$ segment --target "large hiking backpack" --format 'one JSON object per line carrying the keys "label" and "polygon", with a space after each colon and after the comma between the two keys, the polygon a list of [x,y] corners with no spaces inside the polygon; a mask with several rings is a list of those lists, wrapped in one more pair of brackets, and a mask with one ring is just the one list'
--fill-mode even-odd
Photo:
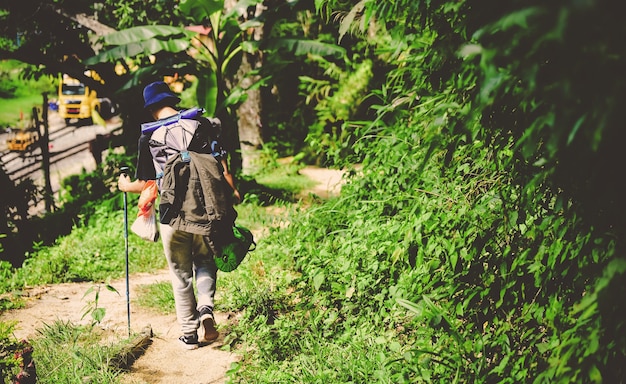
{"label": "large hiking backpack", "polygon": [[[255,250],[256,245],[252,234],[247,228],[234,224],[237,214],[233,206],[232,191],[223,175],[224,170],[219,159],[221,153],[216,146],[217,142],[206,132],[199,132],[200,123],[193,118],[204,111],[197,108],[184,111],[168,119],[142,126],[142,133],[153,132],[149,144],[157,176],[161,198],[159,206],[160,222],[171,226],[176,229],[203,235],[207,244],[212,250],[217,268],[226,272],[232,271],[238,267],[249,251]],[[182,207],[186,200],[199,200],[202,202],[191,209]],[[208,118],[208,122],[215,129],[220,120]],[[199,151],[193,151],[197,148],[203,149]]]}
{"label": "large hiking backpack", "polygon": [[[195,137],[193,148],[205,148],[210,145],[213,150],[215,144],[207,134],[198,131],[200,122],[194,119],[178,118],[153,130],[149,143],[150,151],[152,155],[158,182],[160,194],[159,214],[161,223],[169,225],[176,229],[192,233],[208,236],[215,242],[226,242],[232,240],[232,229],[236,215],[232,200],[232,191],[223,175],[224,168],[211,150],[194,151],[189,147]],[[208,142],[197,142],[202,139]]]}

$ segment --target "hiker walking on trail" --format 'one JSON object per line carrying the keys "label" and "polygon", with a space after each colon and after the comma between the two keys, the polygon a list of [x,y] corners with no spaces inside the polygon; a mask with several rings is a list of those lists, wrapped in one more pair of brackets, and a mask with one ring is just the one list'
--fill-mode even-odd
{"label": "hiker walking on trail", "polygon": [[[139,142],[135,178],[134,182],[126,175],[119,175],[118,188],[124,192],[140,193],[148,180],[157,180],[157,184],[166,183],[170,180],[185,180],[189,184],[181,186],[185,190],[192,189],[199,193],[184,193],[185,199],[177,209],[169,209],[163,203],[167,200],[165,186],[161,185],[160,226],[160,234],[171,276],[177,317],[183,334],[178,340],[185,349],[196,349],[200,345],[216,340],[219,334],[215,327],[215,319],[213,313],[217,274],[217,268],[213,257],[216,248],[211,236],[205,234],[204,230],[209,224],[203,226],[188,222],[190,216],[180,212],[195,210],[200,207],[209,211],[201,194],[206,192],[203,184],[201,189],[198,181],[188,177],[184,179],[180,174],[184,173],[178,165],[191,162],[194,168],[187,168],[187,173],[205,165],[195,164],[200,155],[211,154],[218,161],[213,161],[229,186],[227,197],[232,211],[232,204],[239,202],[241,198],[227,164],[227,153],[222,148],[217,140],[219,133],[219,120],[198,116],[180,129],[185,146],[175,155],[183,160],[174,165],[168,162],[169,168],[164,167],[167,158],[163,159],[154,149],[154,142],[164,141],[175,134],[168,131],[164,134],[158,130],[142,132]],[[157,123],[180,113],[176,107],[180,99],[165,82],[159,81],[147,85],[143,92],[145,109],[150,112]],[[176,174],[168,178],[168,171],[173,168]],[[197,298],[194,292],[194,277],[197,288]],[[204,172],[199,174],[206,178],[209,173]],[[181,185],[175,185],[177,193]],[[217,201],[221,203],[224,199],[218,197]]]}

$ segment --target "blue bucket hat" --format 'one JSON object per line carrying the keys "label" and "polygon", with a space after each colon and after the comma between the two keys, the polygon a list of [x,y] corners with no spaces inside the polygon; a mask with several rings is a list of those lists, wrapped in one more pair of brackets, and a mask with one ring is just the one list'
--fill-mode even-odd
{"label": "blue bucket hat", "polygon": [[146,109],[156,104],[164,101],[169,99],[171,101],[171,105],[175,105],[180,102],[180,98],[173,92],[165,82],[161,81],[157,81],[150,84],[145,87],[143,91],[144,103],[145,101],[144,108]]}

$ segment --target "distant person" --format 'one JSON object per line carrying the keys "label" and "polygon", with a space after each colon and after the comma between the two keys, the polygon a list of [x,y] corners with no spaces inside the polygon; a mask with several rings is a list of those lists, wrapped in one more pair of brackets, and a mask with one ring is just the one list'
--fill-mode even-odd
{"label": "distant person", "polygon": [[[217,339],[219,334],[215,327],[214,308],[214,297],[216,289],[217,269],[213,257],[215,250],[208,237],[185,231],[164,223],[161,217],[160,233],[165,254],[171,274],[177,318],[183,334],[178,340],[185,349],[196,349],[202,343],[208,343]],[[226,153],[216,140],[220,132],[210,132],[216,128],[207,118],[198,117],[200,124],[188,146],[190,150],[212,153],[221,164],[224,178],[232,190],[232,199],[235,204],[240,201],[240,196],[228,167]],[[132,181],[127,175],[119,175],[118,188],[123,192],[141,193],[146,181],[158,179],[155,164],[159,160],[151,154],[150,141],[155,131],[142,134],[139,140],[138,156],[136,167],[136,180]],[[181,100],[164,81],[148,84],[143,91],[145,109],[149,111],[155,120],[161,120],[175,115],[179,112],[175,107]],[[194,277],[197,288],[197,298],[194,292]],[[213,142],[218,146],[207,145],[206,140]]]}

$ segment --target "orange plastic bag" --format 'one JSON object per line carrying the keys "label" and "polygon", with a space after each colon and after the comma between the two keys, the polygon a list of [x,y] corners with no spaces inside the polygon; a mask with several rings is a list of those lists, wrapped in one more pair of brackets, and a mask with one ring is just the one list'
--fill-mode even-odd
{"label": "orange plastic bag", "polygon": [[144,239],[149,241],[156,242],[159,237],[159,232],[156,217],[156,212],[155,203],[158,193],[158,189],[155,180],[149,180],[144,187],[139,198],[138,205],[139,210],[138,211],[137,217],[131,227],[132,232]]}
{"label": "orange plastic bag", "polygon": [[148,180],[143,188],[138,201],[138,206],[139,210],[137,215],[138,217],[142,216],[147,217],[151,214],[151,210],[155,202],[158,195],[158,188],[155,180]]}

